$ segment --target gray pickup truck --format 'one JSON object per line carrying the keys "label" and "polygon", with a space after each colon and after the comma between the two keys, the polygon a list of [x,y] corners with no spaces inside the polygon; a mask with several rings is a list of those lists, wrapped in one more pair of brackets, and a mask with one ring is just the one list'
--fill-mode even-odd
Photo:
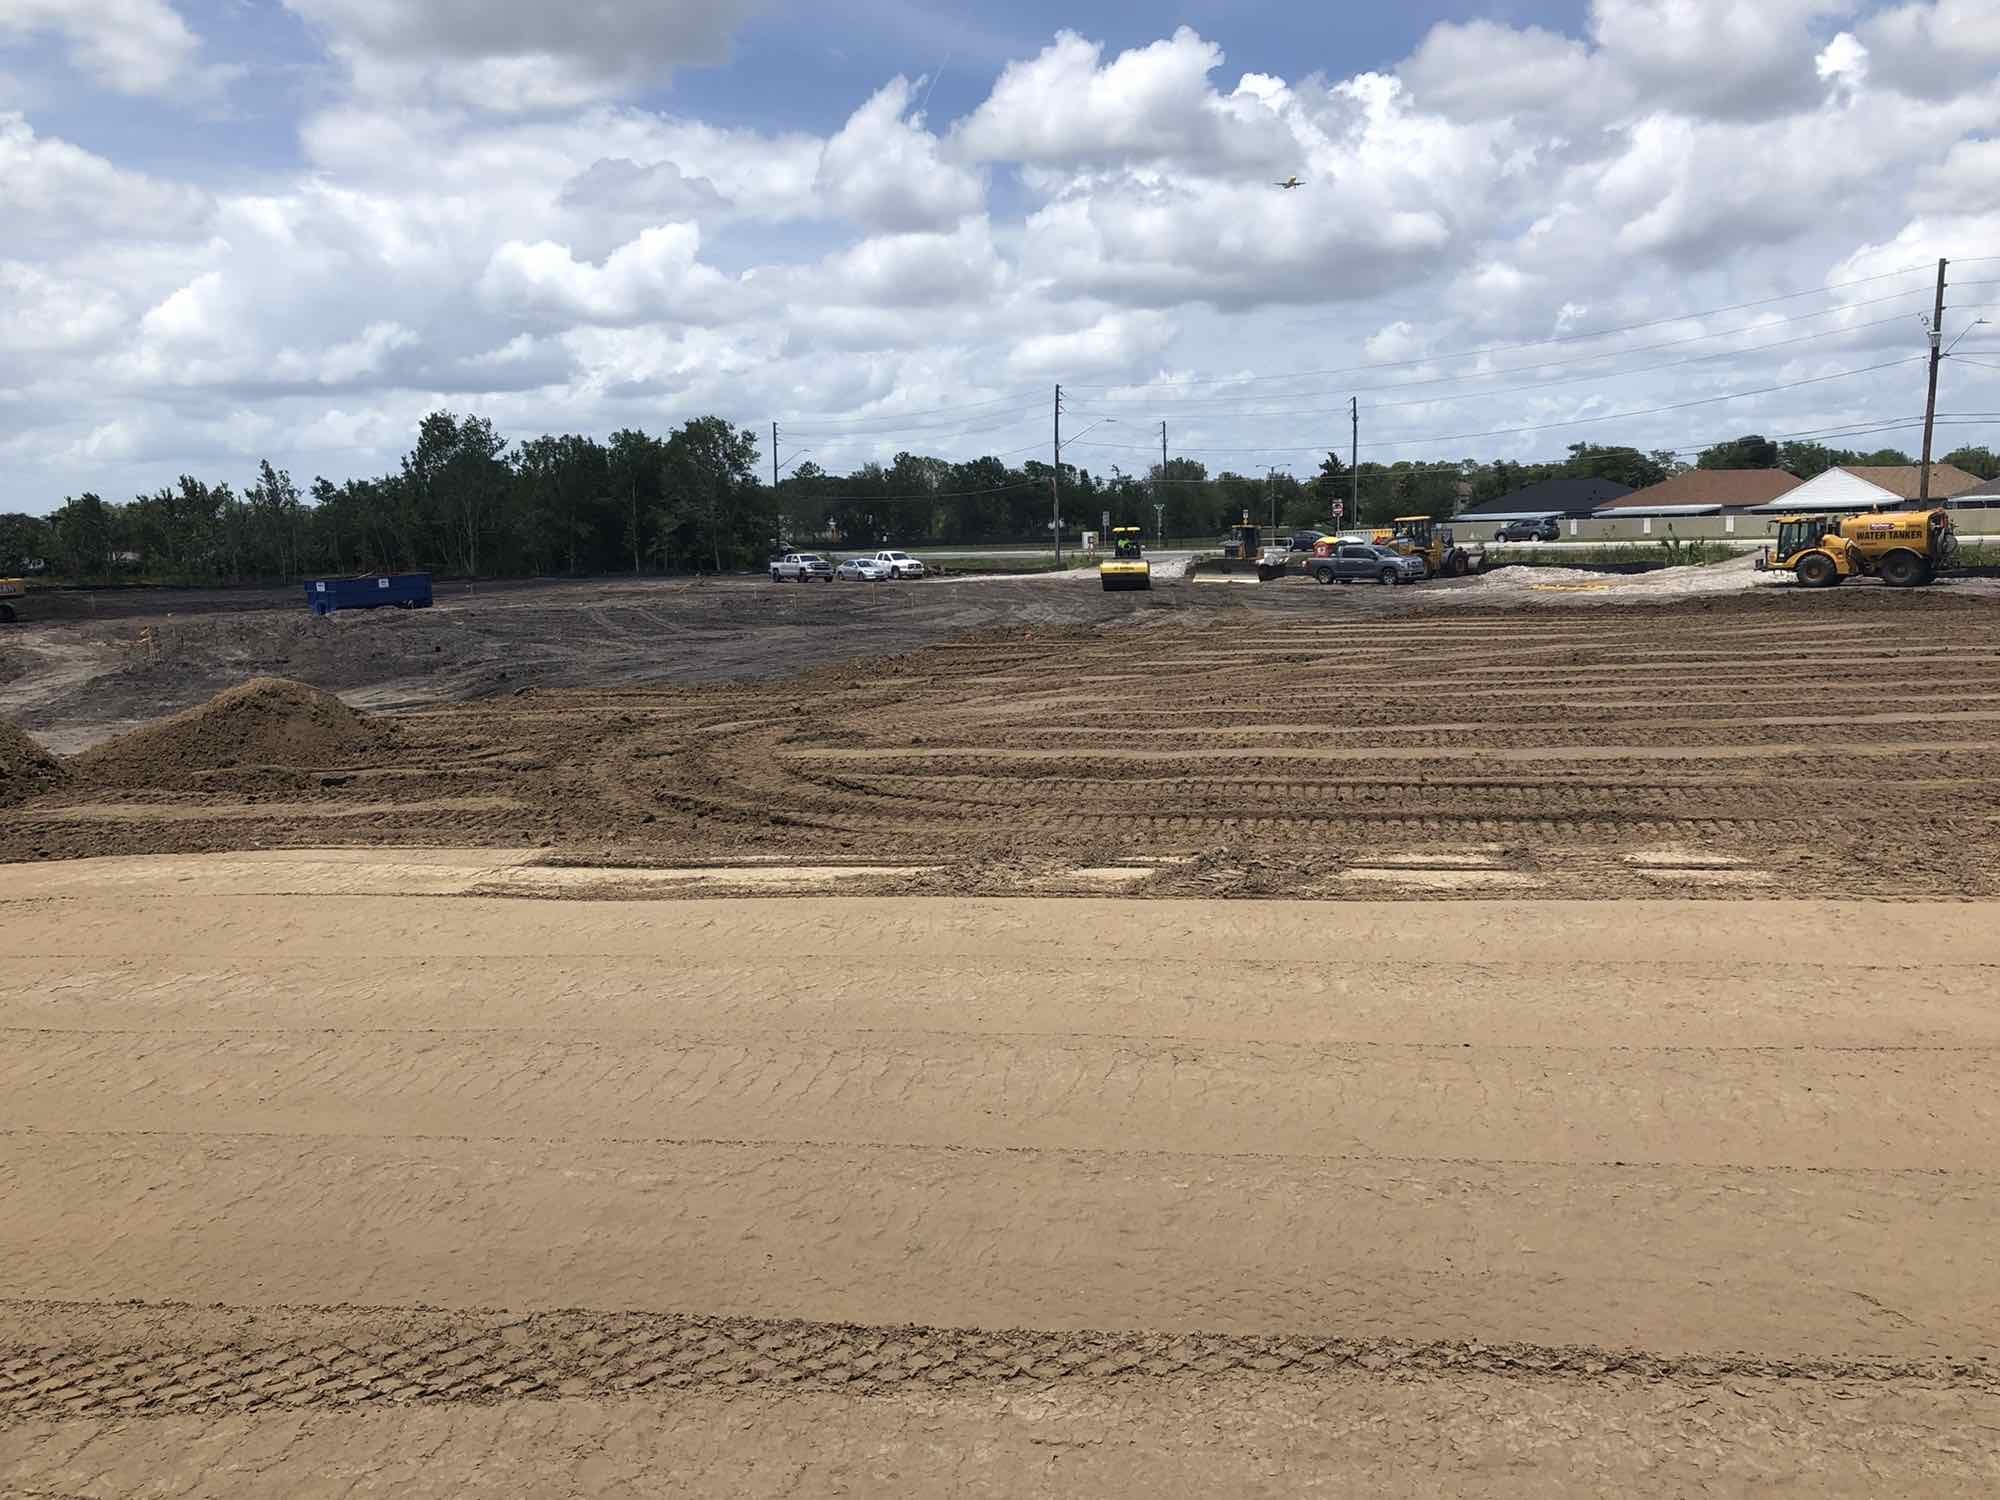
{"label": "gray pickup truck", "polygon": [[1365,581],[1389,585],[1421,581],[1427,574],[1427,566],[1421,557],[1402,555],[1389,548],[1366,543],[1341,543],[1324,556],[1315,556],[1306,562],[1305,571],[1321,584]]}
{"label": "gray pickup truck", "polygon": [[833,581],[835,570],[833,564],[817,554],[805,553],[789,553],[769,564],[770,579],[774,582],[792,581],[806,582],[815,580],[828,583]]}

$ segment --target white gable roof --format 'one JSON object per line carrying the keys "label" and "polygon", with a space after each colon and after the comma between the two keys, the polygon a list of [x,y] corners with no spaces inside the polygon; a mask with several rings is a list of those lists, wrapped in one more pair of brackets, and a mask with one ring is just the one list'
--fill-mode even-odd
{"label": "white gable roof", "polygon": [[1776,501],[1752,508],[1761,512],[1863,511],[1886,503],[1905,504],[1894,492],[1840,468],[1832,468],[1786,493]]}

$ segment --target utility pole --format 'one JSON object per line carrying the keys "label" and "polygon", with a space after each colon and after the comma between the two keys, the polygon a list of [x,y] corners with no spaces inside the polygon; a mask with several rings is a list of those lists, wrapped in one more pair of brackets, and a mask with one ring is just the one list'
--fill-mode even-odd
{"label": "utility pole", "polygon": [[780,477],[779,462],[779,424],[774,420],[772,427],[771,462],[772,466],[774,515],[777,534],[775,541],[776,548],[781,554],[784,547],[784,521],[781,502],[779,496]]}
{"label": "utility pole", "polygon": [[1929,327],[1930,352],[1928,371],[1928,389],[1921,462],[1919,504],[1929,501],[1935,410],[1939,372],[1942,356],[1942,320],[1945,307],[1947,260],[1941,257],[1938,262],[1934,314]]}
{"label": "utility pole", "polygon": [[1055,388],[1054,411],[1054,435],[1053,452],[1054,464],[1051,483],[1052,491],[1052,531],[1054,539],[1054,559],[1059,570],[1062,559],[1060,482],[1061,462],[1061,440],[1062,388],[1058,383]]}
{"label": "utility pole", "polygon": [[1348,519],[1350,527],[1358,528],[1360,524],[1359,513],[1358,438],[1358,397],[1350,397],[1352,423],[1350,468],[1351,486],[1351,509]]}

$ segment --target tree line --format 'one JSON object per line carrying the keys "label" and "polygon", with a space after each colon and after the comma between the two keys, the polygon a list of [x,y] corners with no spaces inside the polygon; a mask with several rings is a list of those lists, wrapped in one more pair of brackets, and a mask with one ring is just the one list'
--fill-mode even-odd
{"label": "tree line", "polygon": [[[1050,464],[985,457],[959,462],[907,453],[839,475],[805,462],[774,485],[760,471],[758,436],[713,415],[690,420],[663,438],[627,428],[602,441],[569,433],[510,444],[486,419],[440,411],[425,418],[395,473],[338,483],[319,477],[304,489],[268,460],[242,490],[184,475],[174,485],[118,503],[90,493],[68,498],[48,516],[0,514],[0,568],[44,561],[50,574],[81,580],[128,578],[214,583],[421,569],[467,577],[719,572],[757,568],[775,549],[1049,542],[1058,491]],[[1360,513],[1343,519],[1365,525],[1403,514],[1444,515],[1549,478],[1601,478],[1643,489],[1689,467],[1667,452],[1581,443],[1552,463],[1476,462],[1347,464],[1330,452],[1309,481],[1284,473],[1238,474],[1179,457],[1136,474],[1063,465],[1059,492],[1065,536],[1110,521],[1177,538],[1213,536],[1242,517],[1284,528],[1328,524],[1334,504],[1359,493]],[[1911,462],[1897,449],[1862,453],[1746,435],[1700,453],[1695,468],[1782,467],[1806,479],[1837,464]],[[2000,463],[1986,448],[1962,448],[1943,459],[1991,479]]]}

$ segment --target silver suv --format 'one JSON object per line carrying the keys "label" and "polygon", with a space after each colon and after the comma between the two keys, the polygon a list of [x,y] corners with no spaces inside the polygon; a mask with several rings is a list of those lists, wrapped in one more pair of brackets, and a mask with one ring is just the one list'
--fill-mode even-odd
{"label": "silver suv", "polygon": [[1341,543],[1326,556],[1313,558],[1307,565],[1307,572],[1321,584],[1371,581],[1387,585],[1421,581],[1427,574],[1427,566],[1421,557],[1403,555],[1389,548],[1366,543]]}
{"label": "silver suv", "polygon": [[770,577],[773,582],[791,581],[804,582],[815,580],[830,583],[834,576],[834,566],[820,555],[808,553],[789,553],[771,563],[769,569]]}

